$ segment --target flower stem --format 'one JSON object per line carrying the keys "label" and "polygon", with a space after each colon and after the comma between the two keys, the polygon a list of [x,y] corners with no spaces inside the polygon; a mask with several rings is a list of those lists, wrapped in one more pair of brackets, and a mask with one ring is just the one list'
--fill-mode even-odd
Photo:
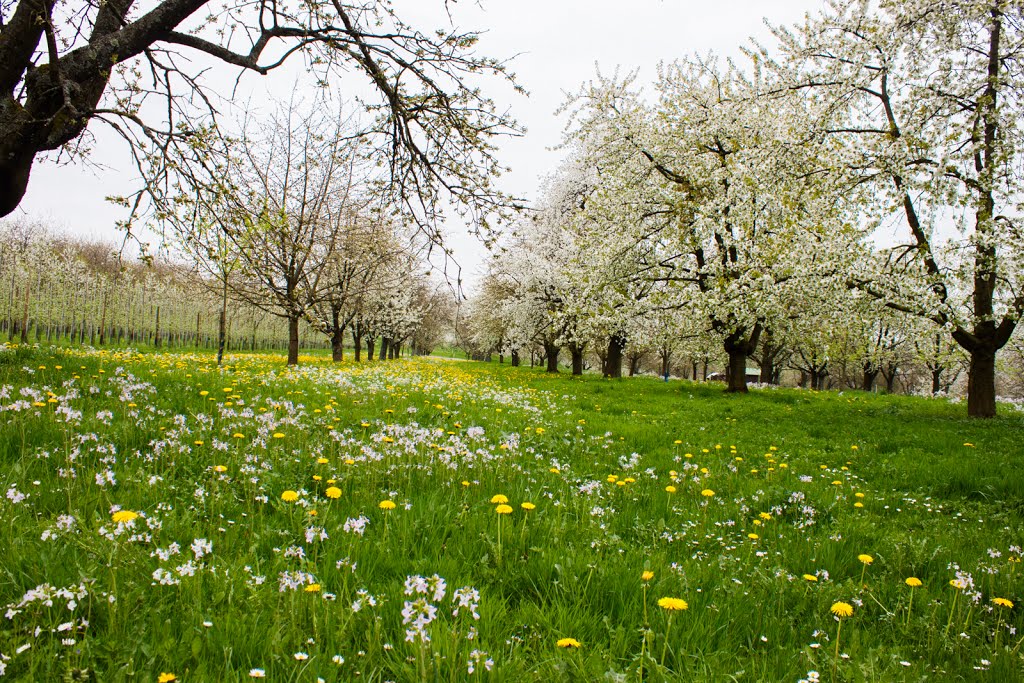
{"label": "flower stem", "polygon": [[660,661],[660,665],[664,667],[664,662],[668,647],[669,639],[672,623],[673,616],[670,612],[666,629],[665,640],[663,647],[663,650]]}
{"label": "flower stem", "polygon": [[498,515],[498,523],[497,546],[497,562],[500,566],[502,553],[501,531],[502,523],[501,519],[502,515]]}
{"label": "flower stem", "polygon": [[944,637],[948,636],[949,629],[952,623],[954,613],[956,609],[956,605],[959,591],[954,593],[954,598],[952,602],[946,628],[944,633]]}
{"label": "flower stem", "polygon": [[833,669],[832,676],[833,682],[836,678],[836,675],[839,658],[840,640],[841,629],[842,621],[841,617],[838,621],[837,633],[836,638],[835,654],[833,664]]}

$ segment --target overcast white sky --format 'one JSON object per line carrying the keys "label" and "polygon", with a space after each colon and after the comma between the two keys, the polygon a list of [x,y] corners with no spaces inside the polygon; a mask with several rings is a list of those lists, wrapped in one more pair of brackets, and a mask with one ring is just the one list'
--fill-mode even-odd
{"label": "overcast white sky", "polygon": [[[690,54],[711,51],[723,56],[738,56],[738,47],[752,36],[768,41],[765,17],[775,24],[791,24],[821,7],[821,0],[634,0],[628,3],[603,0],[482,0],[479,4],[462,1],[451,8],[457,27],[485,31],[478,52],[498,58],[517,56],[511,66],[530,96],[519,96],[500,86],[490,95],[501,105],[506,105],[528,130],[525,137],[503,141],[501,148],[504,159],[513,171],[501,180],[502,189],[531,200],[542,178],[556,167],[562,155],[551,148],[560,142],[565,120],[553,114],[568,94],[595,75],[595,63],[603,72],[640,70],[640,83],[652,81],[658,61],[669,61]],[[102,170],[38,163],[19,212],[48,220],[68,232],[113,240],[121,238],[113,224],[123,214],[103,200],[106,195],[127,192],[134,177],[126,148],[104,135],[93,159],[108,168]],[[453,244],[468,289],[477,281],[487,257],[486,249],[467,234],[466,225],[449,225]],[[400,16],[424,31],[449,24],[442,0],[397,0]],[[260,101],[264,92],[287,99],[292,86],[289,78],[263,79],[252,77],[243,82],[250,91],[235,101]]]}

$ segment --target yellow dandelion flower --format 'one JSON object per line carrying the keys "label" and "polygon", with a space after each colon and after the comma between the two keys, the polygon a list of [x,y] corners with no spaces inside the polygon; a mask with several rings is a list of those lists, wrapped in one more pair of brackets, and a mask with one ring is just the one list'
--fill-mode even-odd
{"label": "yellow dandelion flower", "polygon": [[158,680],[157,678],[158,683],[171,683],[178,680],[177,676],[175,674],[166,672],[159,673]]}
{"label": "yellow dandelion flower", "polygon": [[713,490],[709,489],[705,489],[701,491],[701,495],[708,498],[712,497],[716,494]]}
{"label": "yellow dandelion flower", "polygon": [[818,577],[816,575],[808,574],[804,574],[802,578],[807,581],[812,582],[816,582],[818,581]]}
{"label": "yellow dandelion flower", "polygon": [[530,511],[535,509],[536,505],[531,502],[525,502],[521,503],[521,505],[522,510]]}
{"label": "yellow dandelion flower", "polygon": [[872,564],[874,560],[872,556],[867,554],[860,554],[857,558],[860,562],[866,565]]}
{"label": "yellow dandelion flower", "polygon": [[650,571],[644,571],[641,576],[641,578],[644,582],[649,581],[654,578],[654,572]]}
{"label": "yellow dandelion flower", "polygon": [[513,508],[509,505],[505,504],[499,504],[495,509],[495,513],[502,515],[510,514],[513,512]]}
{"label": "yellow dandelion flower", "polygon": [[281,493],[281,499],[286,502],[295,502],[299,497],[297,492],[293,490],[287,490]]}
{"label": "yellow dandelion flower", "polygon": [[313,593],[320,592],[321,588],[321,585],[317,583],[307,585],[303,590],[308,593]]}
{"label": "yellow dandelion flower", "polygon": [[1014,607],[1014,603],[1010,600],[1005,598],[998,597],[991,599],[991,602],[999,606],[1010,608]]}
{"label": "yellow dandelion flower", "polygon": [[329,463],[329,459],[324,457],[321,457],[317,459],[317,463],[320,464],[325,464]]}
{"label": "yellow dandelion flower", "polygon": [[378,505],[379,509],[386,511],[395,509],[396,505],[393,501],[389,500],[382,500]]}
{"label": "yellow dandelion flower", "polygon": [[843,602],[836,602],[830,607],[830,612],[840,618],[844,618],[852,616],[853,612],[853,608],[850,604]]}
{"label": "yellow dandelion flower", "polygon": [[284,434],[280,432],[276,432],[271,436],[275,439],[281,439],[285,437],[285,434]]}
{"label": "yellow dandelion flower", "polygon": [[657,604],[664,609],[670,611],[683,611],[688,609],[688,604],[685,600],[677,598],[666,597],[659,599]]}
{"label": "yellow dandelion flower", "polygon": [[335,499],[340,498],[342,492],[339,488],[334,486],[330,486],[325,490],[325,494],[328,498]]}
{"label": "yellow dandelion flower", "polygon": [[227,467],[223,465],[218,465],[214,466],[213,470],[218,473],[222,473],[227,471]]}
{"label": "yellow dandelion flower", "polygon": [[126,510],[120,510],[112,514],[112,521],[119,524],[131,522],[139,516],[137,512]]}
{"label": "yellow dandelion flower", "polygon": [[490,500],[490,504],[508,504],[508,499],[505,495],[501,494],[495,494]]}
{"label": "yellow dandelion flower", "polygon": [[755,533],[748,533],[748,538],[752,540],[757,540],[759,539],[759,535]]}
{"label": "yellow dandelion flower", "polygon": [[905,581],[906,585],[912,588],[923,586],[923,582],[919,578],[915,577],[908,577]]}
{"label": "yellow dandelion flower", "polygon": [[677,489],[674,485],[669,485],[665,487],[665,491],[671,494],[672,493],[676,493]]}
{"label": "yellow dandelion flower", "polygon": [[581,643],[577,640],[573,638],[562,638],[557,641],[556,646],[562,648],[577,648],[577,649],[581,647]]}

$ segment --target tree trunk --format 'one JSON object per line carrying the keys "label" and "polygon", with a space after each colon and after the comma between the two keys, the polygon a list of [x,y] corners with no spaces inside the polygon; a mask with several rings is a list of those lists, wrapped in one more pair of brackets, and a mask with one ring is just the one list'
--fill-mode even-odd
{"label": "tree trunk", "polygon": [[546,371],[550,373],[555,373],[559,372],[558,367],[558,357],[560,349],[558,346],[552,343],[545,342],[544,347],[546,355]]}
{"label": "tree trunk", "polygon": [[222,364],[226,343],[227,331],[226,298],[225,300],[225,307],[220,311],[218,323],[218,336],[217,359],[217,364],[218,366]]}
{"label": "tree trunk", "polygon": [[519,354],[517,350],[513,350],[511,353],[511,365],[514,367],[520,367],[520,358]]}
{"label": "tree trunk", "polygon": [[359,331],[359,323],[352,323],[352,335],[354,346],[355,361],[360,363],[361,357],[362,335]]}
{"label": "tree trunk", "polygon": [[932,395],[940,393],[942,385],[941,384],[941,378],[944,368],[939,366],[931,368],[932,388]]}
{"label": "tree trunk", "polygon": [[863,367],[862,384],[862,390],[868,392],[872,392],[879,370],[870,363],[865,363]]}
{"label": "tree trunk", "polygon": [[335,320],[335,324],[331,338],[332,357],[332,361],[336,362],[340,362],[344,360],[343,348],[344,346],[344,328],[339,326]]}
{"label": "tree trunk", "polygon": [[895,383],[898,373],[898,369],[894,367],[890,372],[882,372],[886,382],[886,391],[890,394],[894,393],[895,387]]}
{"label": "tree trunk", "polygon": [[583,369],[584,346],[571,343],[568,348],[570,349],[572,368],[572,375],[578,376],[582,375]]}
{"label": "tree trunk", "polygon": [[161,346],[160,325],[160,308],[158,305],[156,308],[155,320],[154,339],[154,345],[158,350]]}
{"label": "tree trunk", "polygon": [[746,370],[747,356],[746,347],[742,345],[735,345],[728,350],[728,358],[727,385],[726,392],[731,393],[744,393],[748,392],[746,381]]}
{"label": "tree trunk", "polygon": [[288,319],[288,349],[287,364],[290,366],[298,364],[299,346],[299,316],[290,316]]}
{"label": "tree trunk", "polygon": [[727,383],[726,393],[747,393],[746,372],[747,357],[756,349],[762,329],[760,324],[756,324],[747,337],[747,330],[743,329],[738,330],[729,335],[724,339],[723,346],[728,356]]}
{"label": "tree trunk", "polygon": [[24,153],[12,156],[10,160],[4,159],[0,166],[0,172],[5,178],[4,182],[0,184],[0,216],[6,216],[13,212],[19,205],[25,193],[33,163],[34,156],[27,149]]}
{"label": "tree trunk", "polygon": [[629,376],[631,377],[635,376],[639,369],[640,362],[642,361],[642,356],[634,356],[629,359]]}
{"label": "tree trunk", "polygon": [[626,339],[624,335],[617,333],[610,336],[609,341],[607,355],[605,362],[604,376],[612,378],[622,378],[622,369],[623,353],[626,343]]}
{"label": "tree trunk", "polygon": [[828,375],[827,369],[823,366],[815,366],[811,368],[810,377],[810,386],[812,390],[821,391],[825,389],[825,382]]}
{"label": "tree trunk", "polygon": [[987,346],[982,346],[971,351],[968,381],[968,417],[994,417],[996,413],[995,390],[995,350]]}
{"label": "tree trunk", "polygon": [[26,282],[21,327],[21,335],[20,339],[22,343],[28,343],[28,320],[30,297],[30,287]]}
{"label": "tree trunk", "polygon": [[99,345],[101,346],[105,345],[106,337],[106,326],[107,304],[108,296],[105,291],[102,302],[99,336]]}
{"label": "tree trunk", "polygon": [[376,338],[372,336],[366,338],[367,358],[368,361],[372,361],[374,358],[374,349],[376,342]]}
{"label": "tree trunk", "polygon": [[344,334],[344,326],[340,322],[340,311],[337,307],[333,306],[331,311],[332,317],[331,338],[332,362],[339,362],[343,361]]}

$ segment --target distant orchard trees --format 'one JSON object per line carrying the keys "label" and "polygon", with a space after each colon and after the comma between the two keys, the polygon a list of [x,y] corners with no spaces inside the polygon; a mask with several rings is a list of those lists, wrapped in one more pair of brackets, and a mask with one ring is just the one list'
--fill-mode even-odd
{"label": "distant orchard trees", "polygon": [[[287,321],[236,295],[233,286],[228,286],[226,299],[220,282],[179,256],[164,255],[143,261],[123,256],[115,244],[77,240],[54,232],[39,224],[10,221],[0,222],[0,340],[21,343],[68,343],[98,346],[143,347],[177,350],[216,349],[222,356],[225,351],[287,350],[291,339]],[[380,277],[345,300],[342,331],[360,329],[359,341],[373,348],[380,338],[381,358],[396,358],[407,341],[412,353],[427,354],[443,339],[445,321],[451,319],[452,294],[447,288],[426,276],[410,276],[409,267],[424,268],[408,255],[402,263],[403,280]],[[298,348],[334,348],[336,361],[341,359],[341,352],[312,312],[302,315],[298,329]]]}
{"label": "distant orchard trees", "polygon": [[[762,367],[758,379],[775,382],[783,366],[798,372],[804,385],[821,389],[836,380],[870,390],[879,384],[893,391],[899,377],[926,370],[932,391],[948,390],[966,364],[969,416],[995,415],[996,353],[1013,339],[1024,310],[1024,216],[1020,210],[1024,181],[1024,5],[1006,0],[953,0],[937,3],[888,0],[878,3],[828,3],[822,13],[793,28],[776,27],[777,47],[750,46],[745,67],[708,56],[661,65],[652,93],[640,90],[633,76],[598,77],[567,102],[569,159],[549,182],[549,188],[501,249],[468,319],[476,344],[511,351],[534,348],[552,364],[563,347],[574,350],[572,367],[580,372],[579,350],[593,349],[608,376],[620,375],[621,360],[657,353],[663,369],[686,358],[690,375],[710,358],[724,362],[728,391],[745,391],[751,357]],[[882,225],[899,227],[895,244],[874,242]]]}

